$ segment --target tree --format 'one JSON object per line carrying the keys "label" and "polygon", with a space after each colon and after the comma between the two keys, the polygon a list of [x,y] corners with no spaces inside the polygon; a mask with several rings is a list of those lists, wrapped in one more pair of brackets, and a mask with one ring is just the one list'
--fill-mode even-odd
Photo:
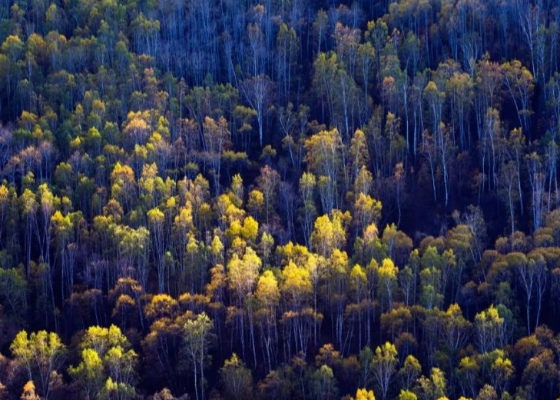
{"label": "tree", "polygon": [[304,172],[301,177],[299,183],[299,187],[302,204],[301,209],[301,215],[300,219],[303,230],[305,243],[308,248],[311,244],[311,235],[313,226],[313,222],[317,214],[314,198],[314,193],[316,186],[316,177],[311,173]]}
{"label": "tree", "polygon": [[23,400],[39,400],[42,398],[35,393],[35,387],[34,382],[30,380],[24,385],[22,394],[20,398]]}
{"label": "tree", "polygon": [[148,304],[143,308],[147,318],[151,320],[155,320],[163,318],[173,318],[177,315],[178,309],[178,302],[173,298],[169,295],[165,294],[155,294],[150,300]]}
{"label": "tree", "polygon": [[376,224],[379,220],[381,214],[382,206],[381,202],[364,193],[359,193],[354,204],[354,210],[353,219],[356,226],[356,235],[361,234],[366,227],[373,223]]}
{"label": "tree", "polygon": [[542,224],[544,212],[544,203],[545,195],[544,197],[546,175],[545,175],[541,158],[536,152],[531,153],[525,156],[525,157],[531,190],[531,206],[533,221],[533,226],[535,230],[539,229]]}
{"label": "tree", "polygon": [[333,208],[337,208],[340,200],[338,196],[339,175],[345,162],[342,158],[342,139],[337,129],[333,129],[329,131],[322,131],[312,136],[305,141],[305,145],[306,155],[305,160],[308,164],[308,166],[315,176],[319,177],[318,181],[319,185],[321,202],[324,213],[330,212]]}
{"label": "tree", "polygon": [[446,92],[451,104],[452,131],[455,132],[457,128],[459,132],[459,139],[460,147],[463,149],[469,145],[471,139],[466,126],[469,113],[471,109],[474,93],[474,83],[471,76],[467,73],[455,72],[446,83]]}
{"label": "tree", "polygon": [[80,344],[81,349],[81,362],[76,366],[69,366],[68,373],[76,380],[83,390],[86,398],[93,398],[118,392],[120,399],[131,399],[135,397],[134,383],[136,379],[136,368],[138,356],[134,350],[130,349],[130,343],[118,327],[112,325],[108,328],[93,326],[88,328]]}
{"label": "tree", "polygon": [[39,239],[43,261],[49,265],[50,265],[50,238],[51,218],[58,203],[59,199],[54,196],[47,184],[43,184],[39,186],[39,192],[38,194],[40,205],[42,223],[41,232],[39,235],[40,239]]}
{"label": "tree", "polygon": [[301,104],[296,111],[293,105],[290,101],[286,107],[280,107],[278,111],[278,122],[285,136],[282,140],[282,148],[288,150],[291,163],[294,168],[299,171],[303,160],[303,140],[308,127],[307,126],[308,121],[309,107]]}
{"label": "tree", "polygon": [[380,393],[383,400],[386,400],[389,390],[391,381],[396,370],[397,358],[397,351],[394,345],[388,342],[376,348],[372,363],[373,374]]}
{"label": "tree", "polygon": [[481,353],[489,352],[503,345],[505,333],[504,330],[504,324],[505,320],[500,314],[497,308],[491,305],[488,309],[477,314],[475,320],[476,340]]}
{"label": "tree", "polygon": [[453,352],[453,353],[457,353],[464,347],[467,342],[472,324],[462,315],[462,311],[458,304],[451,304],[445,314],[445,320],[443,330],[444,338],[446,343]]}
{"label": "tree", "polygon": [[418,380],[419,388],[424,396],[429,399],[435,399],[446,398],[445,396],[447,384],[447,380],[443,371],[438,368],[432,368],[431,370],[430,379],[423,376]]}
{"label": "tree", "polygon": [[192,364],[196,398],[198,400],[205,400],[205,387],[206,383],[204,375],[204,369],[207,363],[207,353],[211,342],[213,322],[205,313],[201,313],[194,319],[188,319],[184,326],[184,339],[187,355]]}
{"label": "tree", "polygon": [[260,175],[257,179],[258,186],[264,197],[265,220],[267,225],[269,224],[269,215],[273,214],[274,210],[275,200],[277,199],[280,180],[280,176],[277,171],[271,168],[267,165],[261,169]]}
{"label": "tree", "polygon": [[378,281],[379,291],[381,294],[381,298],[387,309],[392,309],[393,303],[393,294],[397,287],[397,280],[398,268],[394,264],[392,260],[387,258],[383,260],[383,261],[378,271]]}
{"label": "tree", "polygon": [[14,268],[8,269],[0,268],[0,300],[6,313],[14,317],[16,321],[22,320],[24,315],[27,310],[28,304],[26,293],[28,285],[22,268]]}
{"label": "tree", "polygon": [[[291,324],[286,326],[293,325],[293,334],[296,345],[296,349],[304,354],[307,354],[307,345],[310,333],[306,319],[307,308],[313,292],[313,284],[311,275],[309,270],[304,267],[297,266],[294,262],[290,261],[287,266],[283,269],[282,274],[283,282],[282,280],[281,291],[284,302],[285,316],[290,315]],[[286,339],[291,338],[291,333]]]}
{"label": "tree", "polygon": [[450,145],[442,122],[443,106],[445,95],[437,86],[435,82],[429,81],[423,92],[424,97],[428,103],[432,116],[432,133],[434,137],[434,144],[439,153],[439,157],[443,174],[445,201],[444,203],[447,208],[449,200],[449,187],[450,171],[449,161],[450,157],[449,151]]}
{"label": "tree", "polygon": [[500,194],[507,206],[508,210],[510,226],[511,226],[511,234],[513,238],[515,230],[515,204],[519,198],[517,190],[515,178],[518,172],[513,162],[508,162],[507,164],[503,165],[500,171],[499,188]]}
{"label": "tree", "polygon": [[128,212],[133,206],[133,202],[136,198],[136,189],[137,185],[135,179],[135,171],[129,166],[120,164],[118,161],[115,165],[111,174],[111,194],[113,198],[123,205],[124,212]]}
{"label": "tree", "polygon": [[320,52],[318,55],[314,63],[314,70],[313,85],[317,94],[321,101],[323,117],[325,113],[325,102],[328,109],[328,113],[332,121],[333,125],[336,125],[335,106],[336,86],[342,68],[338,60],[336,53],[331,53],[329,54]]}
{"label": "tree", "polygon": [[531,137],[531,132],[529,124],[529,118],[531,114],[530,105],[531,98],[533,94],[534,88],[533,76],[529,70],[523,66],[520,61],[514,60],[511,62],[507,62],[502,65],[502,68],[504,72],[504,81],[515,106],[521,128]]}
{"label": "tree", "polygon": [[63,364],[65,356],[65,347],[57,333],[42,331],[28,335],[27,331],[20,331],[16,336],[10,347],[11,352],[14,356],[16,361],[26,369],[29,381],[37,381],[40,387],[40,392],[45,400],[48,400],[51,380],[51,374],[56,372]]}
{"label": "tree", "polygon": [[239,359],[237,355],[234,353],[231,358],[225,361],[224,365],[220,370],[221,381],[228,399],[240,400],[245,399],[251,396],[253,381],[251,372],[245,365],[243,361]]}
{"label": "tree", "polygon": [[407,390],[401,390],[401,392],[399,394],[398,400],[417,400],[417,397],[415,393],[411,391]]}
{"label": "tree", "polygon": [[278,341],[277,328],[277,310],[279,305],[281,293],[278,286],[278,282],[272,271],[268,270],[263,273],[259,278],[255,292],[255,298],[258,304],[257,317],[260,323],[261,334],[265,353],[266,364],[270,372],[276,357],[276,342]]}
{"label": "tree", "polygon": [[367,306],[367,295],[368,277],[363,268],[357,263],[351,270],[349,280],[349,286],[354,304],[350,306],[347,306],[347,312],[356,309],[358,317],[358,348],[362,349],[362,343],[364,319],[364,310]]}
{"label": "tree", "polygon": [[357,177],[360,169],[368,166],[370,161],[370,157],[365,134],[361,129],[357,129],[354,133],[350,143],[349,154],[352,167],[351,175],[354,180]]}
{"label": "tree", "polygon": [[497,391],[499,395],[503,394],[506,390],[508,385],[514,374],[515,370],[511,360],[507,358],[504,352],[501,354],[493,361],[491,366],[490,377],[493,386]]}
{"label": "tree", "polygon": [[526,302],[526,317],[527,335],[531,335],[531,305],[534,293],[534,288],[536,284],[537,270],[534,260],[528,260],[524,254],[516,252],[514,252],[507,255],[507,259],[509,266],[517,272],[521,286],[525,292]]}
{"label": "tree", "polygon": [[182,396],[178,397],[174,397],[171,392],[168,388],[163,388],[160,392],[156,393],[153,397],[154,400],[188,400],[189,396],[186,394]]}
{"label": "tree", "polygon": [[[164,293],[166,290],[166,286],[169,291],[169,279],[167,279],[167,286],[166,283],[165,256],[166,247],[164,227],[165,221],[165,216],[163,212],[157,208],[152,208],[147,214],[151,232],[154,244],[158,279],[158,289],[159,293]],[[169,278],[169,273],[167,275]]]}
{"label": "tree", "polygon": [[412,355],[408,355],[405,360],[402,367],[399,371],[398,374],[403,386],[407,391],[411,389],[422,372],[422,368],[419,361]]}
{"label": "tree", "polygon": [[79,214],[69,213],[63,215],[60,211],[56,211],[52,216],[50,221],[51,229],[54,233],[55,241],[57,245],[57,253],[60,259],[61,275],[61,295],[62,299],[67,298],[71,293],[74,280],[74,266],[69,255],[70,249],[70,245],[73,241],[74,237],[74,230],[75,226],[79,220]]}
{"label": "tree", "polygon": [[355,400],[375,400],[375,398],[374,394],[372,390],[362,389],[358,389],[354,398],[352,399]]}
{"label": "tree", "polygon": [[295,74],[296,63],[298,55],[299,39],[294,28],[282,23],[279,29],[276,40],[278,52],[277,58],[278,58],[277,78],[282,99],[288,99],[291,91],[293,77]]}
{"label": "tree", "polygon": [[273,101],[274,97],[274,87],[273,83],[267,75],[257,75],[242,82],[240,86],[240,90],[244,95],[248,103],[256,112],[256,116],[259,129],[259,142],[261,149],[263,146],[263,138],[264,134],[263,129],[266,114],[270,105]]}
{"label": "tree", "polygon": [[[181,283],[185,284],[184,280],[185,280],[187,272],[187,247],[189,239],[189,234],[195,233],[193,214],[192,205],[188,200],[185,207],[180,208],[178,215],[175,216],[172,231],[173,229],[173,241],[176,247],[178,259]],[[193,287],[191,282],[191,291],[193,291]]]}
{"label": "tree", "polygon": [[150,132],[151,128],[148,122],[149,116],[147,113],[137,112],[130,112],[127,116],[127,120],[125,124],[122,132],[126,135],[130,142],[131,147],[144,144],[147,139]]}
{"label": "tree", "polygon": [[375,61],[375,50],[370,42],[358,44],[357,57],[357,62],[358,66],[357,71],[358,78],[360,78],[364,93],[364,103],[367,104],[370,100],[369,91],[370,93],[370,86],[374,77],[375,77],[375,73],[373,69]]}
{"label": "tree", "polygon": [[539,56],[539,45],[542,40],[541,29],[541,11],[538,5],[533,5],[525,1],[515,1],[515,7],[522,17],[520,18],[519,22],[522,34],[522,37],[530,52],[530,57],[533,74],[539,81],[543,75],[544,67]]}
{"label": "tree", "polygon": [[104,380],[103,363],[98,353],[92,349],[83,349],[81,355],[81,363],[76,367],[70,367],[68,371],[70,375],[76,379],[83,390],[85,398],[95,398],[99,393],[101,391]]}
{"label": "tree", "polygon": [[478,394],[476,398],[476,400],[497,400],[498,396],[495,390],[491,385],[485,384],[481,389]]}
{"label": "tree", "polygon": [[214,180],[214,187],[216,196],[220,191],[221,164],[223,153],[229,146],[231,133],[230,133],[228,121],[223,116],[216,120],[208,116],[206,116],[202,125],[203,135],[202,133],[203,151],[203,162],[210,167],[210,171]]}
{"label": "tree", "polygon": [[234,313],[235,318],[232,318],[236,323],[239,329],[239,338],[242,348],[244,354],[245,350],[245,345],[246,323],[248,319],[248,324],[251,348],[255,364],[257,363],[253,311],[252,307],[248,307],[248,302],[252,299],[252,295],[258,280],[260,269],[262,265],[262,260],[251,247],[247,247],[242,258],[240,259],[236,252],[227,264],[227,272],[228,282],[235,308],[229,310]]}
{"label": "tree", "polygon": [[497,109],[500,100],[497,96],[502,85],[503,79],[503,72],[499,64],[489,60],[488,54],[486,54],[483,59],[479,61],[476,65],[475,84],[478,89],[476,92],[475,101],[475,117],[477,125],[478,137],[480,138],[482,134],[483,120],[485,115],[489,109]]}
{"label": "tree", "polygon": [[481,368],[479,362],[475,356],[469,357],[464,357],[460,360],[458,368],[459,383],[461,387],[463,394],[468,394],[474,397],[476,393],[477,382],[479,377],[479,373]]}
{"label": "tree", "polygon": [[27,279],[29,279],[30,275],[31,250],[32,244],[32,238],[34,227],[36,223],[36,214],[38,209],[38,205],[36,201],[34,193],[30,189],[25,189],[20,198],[22,210],[22,215],[25,219],[26,223],[25,228],[25,234],[26,274]]}
{"label": "tree", "polygon": [[336,210],[329,215],[324,215],[315,219],[314,229],[310,239],[313,245],[320,255],[327,257],[331,254],[333,250],[343,248],[346,242],[346,235],[345,228],[351,217],[348,212],[344,213]]}
{"label": "tree", "polygon": [[315,396],[318,400],[333,400],[336,398],[338,391],[336,379],[333,372],[332,368],[327,365],[321,365],[314,373],[312,377],[313,379],[313,392]]}

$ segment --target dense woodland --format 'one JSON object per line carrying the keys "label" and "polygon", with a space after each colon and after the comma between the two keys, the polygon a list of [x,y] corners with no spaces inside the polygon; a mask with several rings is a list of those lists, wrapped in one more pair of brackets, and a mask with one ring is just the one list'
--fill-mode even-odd
{"label": "dense woodland", "polygon": [[532,400],[560,398],[560,199],[558,171],[560,134],[560,6],[553,0],[214,0],[0,0],[0,399],[23,399],[344,400]]}

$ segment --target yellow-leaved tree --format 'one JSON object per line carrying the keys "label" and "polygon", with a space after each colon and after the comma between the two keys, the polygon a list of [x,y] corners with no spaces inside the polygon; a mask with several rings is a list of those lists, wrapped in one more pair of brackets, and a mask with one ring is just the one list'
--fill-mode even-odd
{"label": "yellow-leaved tree", "polygon": [[25,331],[20,331],[16,336],[10,347],[10,349],[17,363],[23,367],[27,373],[28,380],[32,381],[33,393],[35,392],[35,386],[34,381],[39,385],[39,394],[48,399],[51,380],[51,376],[63,363],[66,349],[59,336],[53,332],[41,331],[29,334]]}

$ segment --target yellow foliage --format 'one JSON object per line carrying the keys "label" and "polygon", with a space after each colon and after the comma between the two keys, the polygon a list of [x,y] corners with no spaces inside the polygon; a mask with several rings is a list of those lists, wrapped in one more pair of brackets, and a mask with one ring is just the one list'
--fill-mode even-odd
{"label": "yellow foliage", "polygon": [[355,400],[375,400],[374,392],[371,390],[368,391],[367,389],[358,389],[356,393]]}

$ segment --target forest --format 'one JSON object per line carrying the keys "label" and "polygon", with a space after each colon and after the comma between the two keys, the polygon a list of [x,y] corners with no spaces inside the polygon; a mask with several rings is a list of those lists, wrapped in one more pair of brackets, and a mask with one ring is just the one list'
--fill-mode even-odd
{"label": "forest", "polygon": [[560,398],[560,38],[560,3],[551,0],[0,0],[0,400],[27,400],[552,400]]}

